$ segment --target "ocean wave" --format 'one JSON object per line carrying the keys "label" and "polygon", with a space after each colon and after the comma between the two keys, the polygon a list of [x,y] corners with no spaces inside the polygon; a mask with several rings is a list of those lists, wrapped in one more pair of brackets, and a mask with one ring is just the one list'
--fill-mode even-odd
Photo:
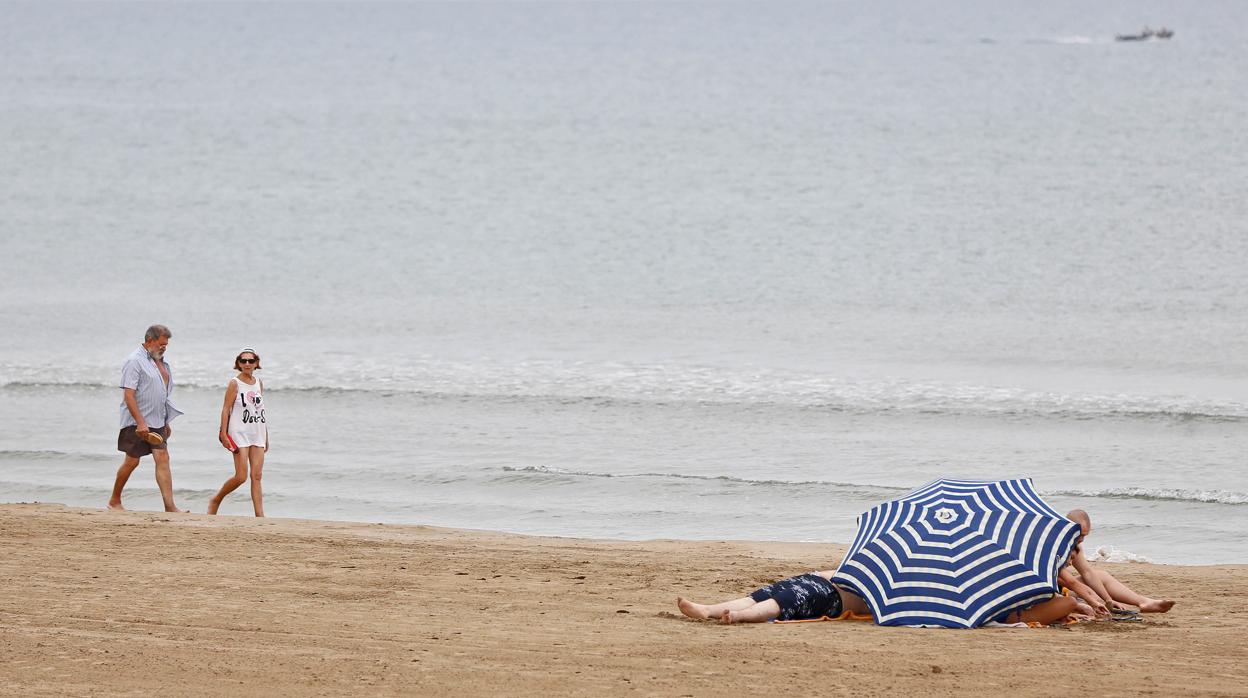
{"label": "ocean wave", "polygon": [[1248,493],[1219,490],[1193,490],[1174,488],[1150,488],[1128,487],[1093,490],[1072,490],[1052,492],[1048,494],[1060,496],[1112,499],[1132,499],[1136,500],[1186,502],[1208,504],[1243,505],[1248,503]]}
{"label": "ocean wave", "polygon": [[1092,561],[1153,563],[1153,560],[1147,557],[1119,549],[1111,545],[1105,545],[1097,548],[1087,558]]}
{"label": "ocean wave", "polygon": [[12,450],[0,450],[0,460],[11,461],[63,461],[110,462],[114,460],[112,454],[88,453],[78,453],[53,450],[29,450],[16,449]]}
{"label": "ocean wave", "polygon": [[[596,478],[696,480],[753,486],[806,487],[814,486],[835,489],[840,494],[882,501],[905,494],[914,488],[827,480],[793,480],[744,478],[722,475],[703,475],[662,472],[622,473],[607,473],[583,471],[545,466],[502,466],[504,472],[549,476]],[[1046,492],[1044,496],[1115,499],[1129,499],[1235,505],[1248,504],[1248,494],[1219,490],[1191,490],[1156,488],[1114,488],[1101,490],[1066,490]]]}
{"label": "ocean wave", "polygon": [[902,488],[841,482],[826,480],[789,480],[744,478],[722,475],[699,475],[663,472],[627,473],[606,473],[582,471],[544,466],[502,466],[504,472],[575,477],[621,479],[637,478],[644,479],[697,480],[755,486],[805,487],[814,486],[851,490],[858,493],[877,495],[887,498],[909,491],[909,488]]}
{"label": "ocean wave", "polygon": [[[101,503],[107,501],[111,484],[111,479],[101,479],[98,483],[91,485],[84,485],[57,483],[37,483],[10,481],[0,481],[0,492],[24,492],[35,499],[33,503],[66,503],[77,506],[84,501]],[[191,488],[174,486],[173,491],[175,498],[185,498],[206,500],[216,494],[217,488]],[[132,483],[125,489],[126,497],[160,497],[160,491],[154,484]],[[283,497],[280,493],[272,494],[266,492],[264,496],[266,500]],[[241,496],[247,500],[250,496],[244,491]],[[0,498],[0,501],[12,502],[11,498],[7,499]]]}
{"label": "ocean wave", "polygon": [[[295,367],[265,384],[275,393],[339,396],[359,395],[437,400],[620,404],[626,405],[675,404],[768,406],[860,414],[902,413],[968,416],[982,415],[1003,419],[1049,418],[1075,421],[1104,419],[1230,422],[1248,422],[1248,404],[1168,395],[1039,391],[1000,386],[895,378],[849,379],[823,374],[684,365],[559,362],[475,363],[417,360],[413,364],[393,366],[369,365],[348,369]],[[88,381],[83,366],[52,377],[39,367],[1,367],[11,378],[0,387],[12,391],[117,389],[111,380]],[[218,371],[192,367],[176,376],[181,390],[223,390],[225,383]],[[96,375],[113,375],[97,370]]]}

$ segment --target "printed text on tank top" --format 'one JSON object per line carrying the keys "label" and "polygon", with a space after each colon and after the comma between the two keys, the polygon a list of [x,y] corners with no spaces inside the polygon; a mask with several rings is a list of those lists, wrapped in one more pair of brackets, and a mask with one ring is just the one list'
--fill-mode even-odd
{"label": "printed text on tank top", "polygon": [[243,424],[266,423],[265,412],[263,402],[263,388],[257,378],[255,384],[248,384],[240,378],[236,378],[239,384],[238,399],[243,410],[241,414],[241,420]]}

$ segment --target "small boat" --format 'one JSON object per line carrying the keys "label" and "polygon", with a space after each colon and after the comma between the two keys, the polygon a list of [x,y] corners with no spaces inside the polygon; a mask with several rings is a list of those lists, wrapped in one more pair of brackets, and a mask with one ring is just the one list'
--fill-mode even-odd
{"label": "small boat", "polygon": [[1155,36],[1155,32],[1146,26],[1139,34],[1119,34],[1115,36],[1115,41],[1142,41],[1150,39]]}
{"label": "small boat", "polygon": [[1174,32],[1164,27],[1156,32],[1155,37],[1159,39],[1168,39],[1172,37]]}

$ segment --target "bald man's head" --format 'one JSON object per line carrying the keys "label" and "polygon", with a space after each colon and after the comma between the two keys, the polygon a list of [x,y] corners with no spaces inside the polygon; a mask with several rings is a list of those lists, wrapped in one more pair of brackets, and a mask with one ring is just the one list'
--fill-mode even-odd
{"label": "bald man's head", "polygon": [[1090,517],[1087,512],[1081,509],[1074,509],[1067,513],[1067,518],[1080,526],[1081,532],[1081,538],[1089,535],[1091,528],[1091,524]]}

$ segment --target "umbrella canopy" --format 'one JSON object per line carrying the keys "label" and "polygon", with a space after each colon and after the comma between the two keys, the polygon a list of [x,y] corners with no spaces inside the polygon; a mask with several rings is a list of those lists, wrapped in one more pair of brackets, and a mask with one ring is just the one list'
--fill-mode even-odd
{"label": "umbrella canopy", "polygon": [[1071,552],[1080,532],[1078,525],[1058,514],[1034,491],[1030,479],[983,481],[939,479],[902,497],[873,507],[858,518],[858,534],[832,580],[864,597],[879,625],[926,626],[974,628],[1009,611],[1025,608],[1058,592],[1056,576]]}

